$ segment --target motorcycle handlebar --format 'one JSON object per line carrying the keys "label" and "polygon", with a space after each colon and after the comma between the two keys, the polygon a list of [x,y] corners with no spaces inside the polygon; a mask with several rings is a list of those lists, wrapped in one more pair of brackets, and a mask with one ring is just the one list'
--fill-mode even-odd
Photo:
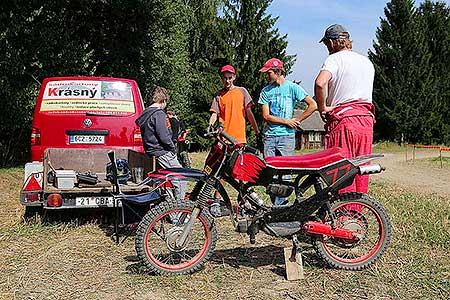
{"label": "motorcycle handlebar", "polygon": [[226,132],[222,130],[220,133],[220,136],[224,137],[226,139],[234,145],[237,144],[237,140],[235,139],[227,133]]}

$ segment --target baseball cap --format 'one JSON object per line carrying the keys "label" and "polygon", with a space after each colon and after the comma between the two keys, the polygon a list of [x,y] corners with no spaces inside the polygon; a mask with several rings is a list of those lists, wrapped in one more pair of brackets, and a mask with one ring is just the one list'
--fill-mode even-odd
{"label": "baseball cap", "polygon": [[231,73],[235,74],[235,70],[233,66],[229,65],[226,65],[222,67],[220,71],[220,73],[228,72],[232,72]]}
{"label": "baseball cap", "polygon": [[341,37],[350,37],[350,35],[346,28],[343,26],[339,24],[332,24],[334,25],[330,25],[325,31],[324,36],[319,42],[320,43],[327,39],[337,39]]}
{"label": "baseball cap", "polygon": [[262,72],[264,73],[271,69],[282,69],[283,67],[283,62],[280,60],[276,58],[272,58],[268,60],[260,70],[260,72]]}

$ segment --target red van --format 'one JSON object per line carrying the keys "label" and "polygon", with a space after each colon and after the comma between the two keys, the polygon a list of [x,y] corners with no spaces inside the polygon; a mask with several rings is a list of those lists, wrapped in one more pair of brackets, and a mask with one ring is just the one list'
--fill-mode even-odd
{"label": "red van", "polygon": [[37,99],[32,126],[31,143],[31,155],[32,161],[42,161],[44,150],[50,148],[120,148],[130,149],[144,153],[140,130],[134,120],[143,112],[144,106],[138,86],[134,80],[118,78],[98,77],[56,77],[44,79]]}

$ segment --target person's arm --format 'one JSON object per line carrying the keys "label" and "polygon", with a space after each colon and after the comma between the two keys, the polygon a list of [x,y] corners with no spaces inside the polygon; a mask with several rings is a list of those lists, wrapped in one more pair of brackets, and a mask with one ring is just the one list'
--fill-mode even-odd
{"label": "person's arm", "polygon": [[246,116],[252,127],[256,134],[257,136],[259,133],[259,129],[257,123],[250,107],[245,110],[246,114]]}
{"label": "person's arm", "polygon": [[210,112],[212,113],[210,117],[209,124],[211,126],[213,126],[216,122],[218,120],[220,108],[219,103],[220,99],[219,94],[220,90],[214,97],[210,108]]}
{"label": "person's arm", "polygon": [[247,120],[249,121],[252,127],[256,134],[257,135],[259,135],[259,129],[251,108],[254,104],[254,103],[250,95],[247,90],[243,87],[239,87],[244,97],[244,109]]}
{"label": "person's arm", "polygon": [[288,126],[292,128],[296,128],[300,123],[296,118],[289,119],[279,118],[274,116],[270,114],[270,111],[268,105],[263,104],[262,106],[262,110],[263,118],[267,123],[276,124],[282,124]]}
{"label": "person's arm", "polygon": [[176,150],[175,149],[175,146],[172,140],[172,136],[167,126],[165,114],[163,111],[159,111],[155,113],[154,112],[155,124],[155,134],[159,142],[160,142],[164,149],[168,149],[172,151]]}
{"label": "person's arm", "polygon": [[317,77],[315,81],[314,94],[315,92],[315,100],[316,100],[319,112],[323,115],[328,112],[332,110],[332,107],[326,106],[326,100],[327,96],[328,84],[332,77],[331,73],[329,71],[325,70],[321,70]]}
{"label": "person's arm", "polygon": [[309,117],[317,108],[317,104],[315,100],[310,96],[308,95],[303,99],[307,104],[307,109],[297,118],[298,122],[301,122]]}
{"label": "person's arm", "polygon": [[216,123],[218,115],[216,112],[212,112],[211,117],[210,115],[209,125],[214,125]]}

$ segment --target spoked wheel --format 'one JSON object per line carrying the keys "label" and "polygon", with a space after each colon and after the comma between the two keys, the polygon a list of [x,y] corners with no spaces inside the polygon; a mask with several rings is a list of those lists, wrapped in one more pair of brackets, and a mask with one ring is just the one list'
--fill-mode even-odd
{"label": "spoked wheel", "polygon": [[185,242],[181,245],[177,242],[191,216],[194,207],[194,203],[189,201],[181,202],[165,201],[153,208],[146,214],[137,229],[135,241],[135,245],[138,256],[149,269],[157,274],[187,274],[195,272],[201,269],[203,265],[210,257],[215,247],[217,238],[217,233],[213,218],[206,211],[202,211],[196,219],[193,225],[192,229]]}
{"label": "spoked wheel", "polygon": [[[336,221],[336,227],[353,231],[358,238],[357,240],[350,240],[326,236],[315,236],[313,239],[313,244],[318,254],[332,267],[349,270],[360,270],[367,267],[379,259],[383,254],[389,245],[392,235],[392,226],[385,208],[377,201],[373,198],[367,195],[358,193],[347,193],[340,195],[341,201],[335,202],[332,206]],[[326,215],[322,220],[326,223],[331,224],[330,216]],[[350,209],[357,206],[356,210]]]}

